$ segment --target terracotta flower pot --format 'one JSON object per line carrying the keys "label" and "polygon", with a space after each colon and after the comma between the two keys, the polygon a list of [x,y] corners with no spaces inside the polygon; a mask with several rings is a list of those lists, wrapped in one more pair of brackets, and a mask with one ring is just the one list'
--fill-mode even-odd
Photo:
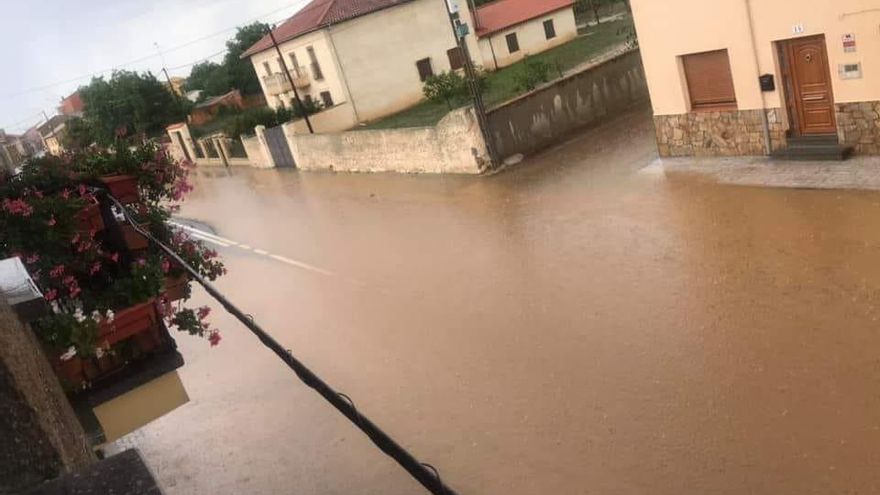
{"label": "terracotta flower pot", "polygon": [[[137,251],[149,247],[149,240],[145,237],[136,231],[134,227],[128,223],[120,224],[121,229],[122,229],[124,241],[127,248],[132,251]],[[149,223],[142,223],[141,226],[145,229],[149,228]]]}
{"label": "terracotta flower pot", "polygon": [[93,230],[97,232],[102,231],[105,227],[99,205],[95,202],[90,204],[75,214],[76,230],[85,234]]}
{"label": "terracotta flower pot", "polygon": [[106,342],[112,345],[137,335],[144,335],[148,337],[138,337],[151,339],[158,345],[161,341],[159,329],[159,318],[155,306],[155,300],[149,301],[117,312],[112,322],[104,322],[99,327],[99,342]]}
{"label": "terracotta flower pot", "polygon": [[66,387],[75,388],[79,388],[85,380],[84,371],[84,364],[82,359],[76,356],[66,360],[62,360],[59,353],[51,359],[55,372]]}
{"label": "terracotta flower pot", "polygon": [[138,183],[136,177],[129,175],[111,175],[102,177],[99,180],[108,188],[110,193],[119,201],[124,204],[134,203],[139,201]]}
{"label": "terracotta flower pot", "polygon": [[176,277],[165,277],[165,290],[164,294],[166,299],[170,302],[177,301],[186,298],[186,290],[189,283],[189,277],[185,273]]}

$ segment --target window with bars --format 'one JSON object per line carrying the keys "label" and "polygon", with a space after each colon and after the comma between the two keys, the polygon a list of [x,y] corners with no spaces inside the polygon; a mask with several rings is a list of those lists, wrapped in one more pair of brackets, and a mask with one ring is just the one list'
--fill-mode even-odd
{"label": "window with bars", "polygon": [[556,33],[554,23],[551,18],[550,20],[544,21],[543,26],[545,34],[546,39],[548,40],[556,37]]}
{"label": "window with bars", "polygon": [[506,39],[508,50],[511,54],[519,51],[520,48],[518,42],[517,33],[510,33],[505,37]]}
{"label": "window with bars", "polygon": [[300,77],[301,76],[299,68],[300,66],[296,54],[293,52],[289,53],[289,58],[291,65],[290,70],[292,74],[296,77]]}
{"label": "window with bars", "polygon": [[692,109],[697,110],[737,109],[737,103],[729,58],[727,49],[688,55],[682,57],[682,62]]}

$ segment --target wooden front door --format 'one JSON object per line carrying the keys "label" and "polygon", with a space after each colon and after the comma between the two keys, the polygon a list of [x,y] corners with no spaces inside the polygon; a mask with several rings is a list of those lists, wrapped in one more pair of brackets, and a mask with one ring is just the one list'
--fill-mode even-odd
{"label": "wooden front door", "polygon": [[783,50],[785,58],[786,87],[793,132],[801,136],[808,135],[837,134],[833,94],[824,34],[819,36],[796,39],[784,42]]}

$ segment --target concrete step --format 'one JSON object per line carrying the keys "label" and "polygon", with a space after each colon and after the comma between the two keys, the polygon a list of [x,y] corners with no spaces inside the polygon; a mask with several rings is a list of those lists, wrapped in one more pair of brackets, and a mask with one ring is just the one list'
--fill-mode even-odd
{"label": "concrete step", "polygon": [[852,147],[838,144],[807,144],[800,143],[774,152],[771,157],[781,160],[806,161],[843,161],[847,159],[852,152]]}

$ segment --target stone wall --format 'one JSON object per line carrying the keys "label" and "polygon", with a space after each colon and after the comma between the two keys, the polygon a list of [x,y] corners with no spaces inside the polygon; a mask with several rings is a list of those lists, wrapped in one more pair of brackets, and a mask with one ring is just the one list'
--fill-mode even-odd
{"label": "stone wall", "polygon": [[[697,112],[678,115],[658,115],[654,117],[659,154],[664,157],[685,156],[728,156],[765,155],[764,129],[760,110],[751,110],[733,111]],[[770,127],[772,150],[783,148],[786,144],[786,124],[782,121],[782,109],[769,109],[767,113]]]}
{"label": "stone wall", "polygon": [[468,108],[451,112],[434,127],[378,130],[367,130],[322,134],[296,134],[292,126],[285,125],[285,132],[298,168],[302,170],[325,170],[355,172],[453,173],[478,174],[488,166],[486,147],[472,109]]}
{"label": "stone wall", "polygon": [[836,105],[838,129],[839,138],[842,144],[852,146],[856,154],[875,155],[880,154],[880,101],[868,102],[844,103]]}
{"label": "stone wall", "polygon": [[32,331],[21,323],[5,302],[0,301],[0,494],[21,493],[25,487],[53,478],[67,472],[87,466],[95,460],[83,431],[71,408]]}
{"label": "stone wall", "polygon": [[634,50],[616,56],[608,60],[586,67],[580,71],[548,84],[490,110],[488,117],[490,131],[498,156],[502,159],[519,153],[528,155],[557,143],[584,127],[597,124],[629,108],[649,101],[648,91],[639,50]]}

